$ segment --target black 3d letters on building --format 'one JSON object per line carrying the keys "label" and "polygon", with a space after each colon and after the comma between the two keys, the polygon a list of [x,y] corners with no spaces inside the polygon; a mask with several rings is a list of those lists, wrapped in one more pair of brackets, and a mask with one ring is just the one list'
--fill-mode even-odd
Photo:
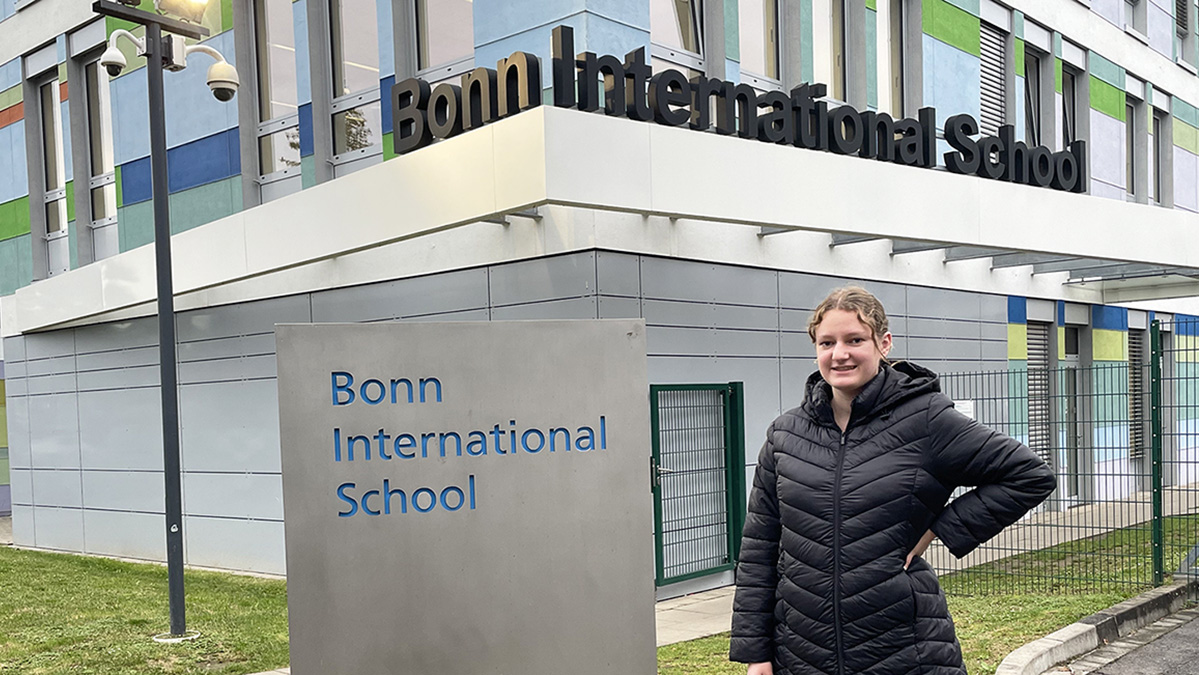
{"label": "black 3d letters on building", "polygon": [[[860,111],[846,104],[830,110],[824,84],[802,84],[788,93],[774,91],[758,94],[751,86],[697,75],[689,79],[676,69],[653,73],[642,47],[623,57],[574,52],[573,28],[558,26],[552,31],[552,99],[554,106],[604,114],[757,140],[925,168],[937,167],[936,109],[920,108],[915,119],[895,119],[885,113]],[[391,92],[395,154],[403,154],[542,104],[540,60],[535,55],[517,51],[492,69],[479,67],[461,77],[461,86],[443,83],[431,90],[425,81],[412,77],[394,85]],[[970,115],[960,114],[945,120],[944,139],[953,150],[944,154],[945,167],[952,172],[1073,192],[1086,192],[1086,142],[1074,141],[1067,150],[1055,152],[1044,146],[1031,147],[1016,139],[1013,125],[1001,126],[998,136],[974,137],[980,129]]]}

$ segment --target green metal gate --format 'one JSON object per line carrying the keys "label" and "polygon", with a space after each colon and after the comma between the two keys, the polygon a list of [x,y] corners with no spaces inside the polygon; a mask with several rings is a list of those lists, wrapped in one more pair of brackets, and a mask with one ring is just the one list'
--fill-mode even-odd
{"label": "green metal gate", "polygon": [[733,569],[738,553],[745,512],[745,472],[742,382],[724,384],[654,385],[650,387],[652,440],[652,480],[654,499],[656,562],[656,584],[661,586]]}

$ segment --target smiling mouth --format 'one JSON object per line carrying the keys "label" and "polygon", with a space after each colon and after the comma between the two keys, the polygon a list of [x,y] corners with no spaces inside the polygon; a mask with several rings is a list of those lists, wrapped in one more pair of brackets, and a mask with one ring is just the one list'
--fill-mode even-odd
{"label": "smiling mouth", "polygon": [[835,372],[848,372],[856,369],[856,366],[835,366],[831,369]]}

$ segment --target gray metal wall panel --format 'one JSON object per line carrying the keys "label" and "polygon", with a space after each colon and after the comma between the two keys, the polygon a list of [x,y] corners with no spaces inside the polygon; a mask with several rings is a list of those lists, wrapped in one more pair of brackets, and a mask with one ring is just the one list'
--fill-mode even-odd
{"label": "gray metal wall panel", "polygon": [[76,369],[75,355],[71,354],[72,355],[32,360],[25,362],[26,370],[27,377],[37,377],[64,374],[73,374]]}
{"label": "gray metal wall panel", "polygon": [[126,368],[78,372],[76,385],[79,392],[146,387],[158,388],[159,382],[159,365],[134,367]]}
{"label": "gray metal wall panel", "polygon": [[980,348],[977,340],[962,340],[912,337],[907,338],[909,353],[907,357],[917,361],[926,358],[936,359],[977,360],[980,356]]}
{"label": "gray metal wall panel", "polygon": [[6,363],[24,361],[26,354],[25,338],[22,336],[3,338],[3,351]]}
{"label": "gray metal wall panel", "polygon": [[487,269],[474,269],[370,285],[324,291],[311,294],[313,322],[348,322],[369,321],[465,310],[485,309],[488,305]]}
{"label": "gray metal wall panel", "polygon": [[30,334],[25,337],[26,342],[25,347],[26,360],[30,360],[53,357],[74,355],[75,351],[73,330],[67,329],[65,330]]}
{"label": "gray metal wall panel", "polygon": [[165,561],[165,517],[159,514],[94,510],[84,510],[83,515],[88,553],[158,561]]}
{"label": "gray metal wall panel", "polygon": [[4,372],[6,380],[10,381],[18,379],[23,379],[27,374],[27,367],[25,361],[4,361]]}
{"label": "gray metal wall panel", "polygon": [[281,470],[276,382],[271,380],[185,386],[180,389],[181,447],[183,468],[188,471],[236,471],[277,473]]}
{"label": "gray metal wall panel", "polygon": [[35,521],[36,517],[33,507],[28,505],[20,505],[13,503],[12,508],[13,541],[15,545],[31,547],[36,546],[35,535]]}
{"label": "gray metal wall panel", "polygon": [[661,327],[654,326],[647,328],[648,347],[650,355],[750,356],[778,357],[779,341],[777,332]]}
{"label": "gray metal wall panel", "polygon": [[81,476],[79,470],[40,470],[34,469],[32,473],[33,491],[33,502],[35,506],[82,507],[82,495]]}
{"label": "gray metal wall panel", "polygon": [[87,507],[97,509],[123,511],[137,511],[153,513],[160,513],[164,511],[164,481],[162,472],[123,471],[86,471],[82,471],[82,488]]}
{"label": "gray metal wall panel", "polygon": [[889,330],[896,336],[903,335],[907,335],[911,333],[908,322],[908,317],[901,315],[896,315],[888,313],[888,317]]}
{"label": "gray metal wall panel", "polygon": [[654,300],[645,300],[643,306],[646,322],[651,325],[684,326],[706,328],[736,328],[756,330],[778,330],[779,320],[779,310],[775,307],[760,307],[689,302]]}
{"label": "gray metal wall panel", "polygon": [[157,321],[153,316],[129,321],[92,325],[75,329],[76,348],[79,354],[94,352],[134,349],[140,347],[157,347],[158,342]]}
{"label": "gray metal wall panel", "polygon": [[11,388],[12,382],[5,382],[9,388],[7,399],[8,446],[10,463],[12,467],[30,468],[31,464],[28,397],[24,396],[14,396]]}
{"label": "gray metal wall panel", "polygon": [[11,487],[11,499],[13,504],[28,505],[33,505],[32,471],[28,469],[24,469],[10,468],[9,476]]}
{"label": "gray metal wall panel", "polygon": [[32,431],[30,440],[31,468],[77,468],[79,464],[79,449],[77,400],[76,393],[29,397],[29,424]]}
{"label": "gray metal wall panel", "polygon": [[980,308],[980,318],[982,321],[999,323],[1006,326],[1008,319],[1008,301],[1007,296],[1002,296],[986,294],[979,294]]}
{"label": "gray metal wall panel", "polygon": [[227,381],[235,381],[254,378],[274,378],[276,374],[275,355],[245,357],[178,363],[178,379],[180,385]]}
{"label": "gray metal wall panel", "polygon": [[29,395],[34,396],[52,394],[71,394],[77,390],[76,374],[72,373],[34,377],[28,377],[25,381]]}
{"label": "gray metal wall panel", "polygon": [[189,342],[179,344],[178,355],[179,363],[247,356],[268,355],[273,355],[275,351],[275,339],[273,333]]}
{"label": "gray metal wall panel", "polygon": [[783,332],[779,336],[780,340],[780,352],[783,357],[815,359],[815,347],[809,337],[806,333]]}
{"label": "gray metal wall panel", "polygon": [[402,321],[434,321],[438,322],[459,321],[485,321],[489,319],[490,313],[488,309],[483,309],[469,310],[417,316],[403,318]]}
{"label": "gray metal wall panel", "polygon": [[99,352],[81,353],[76,357],[76,365],[79,372],[151,366],[157,369],[158,363],[158,347],[140,347],[123,350],[112,350]]}
{"label": "gray metal wall panel", "polygon": [[914,337],[960,338],[967,339],[978,339],[980,334],[980,324],[975,321],[966,321],[918,318],[914,317],[906,321],[908,335]]}
{"label": "gray metal wall panel", "polygon": [[910,317],[923,317],[980,320],[980,307],[979,294],[969,292],[911,286],[908,290],[908,306],[906,314]]}
{"label": "gray metal wall panel", "polygon": [[491,268],[489,282],[491,305],[495,307],[503,305],[588,296],[596,294],[596,263],[594,251],[495,266]]}
{"label": "gray metal wall panel", "polygon": [[906,359],[910,357],[909,351],[908,338],[905,336],[893,336],[892,347],[889,358],[893,360],[900,359]]}
{"label": "gray metal wall panel", "polygon": [[283,520],[282,483],[280,474],[208,473],[188,472],[183,476],[184,494],[184,511],[191,516],[218,516],[222,517],[273,520]]}
{"label": "gray metal wall panel", "polygon": [[994,323],[986,322],[980,324],[980,337],[985,340],[993,340],[1002,341],[1006,343],[1008,335],[1008,325],[1006,322],[1002,323]]}
{"label": "gray metal wall panel", "polygon": [[778,284],[777,273],[772,271],[657,258],[643,258],[641,268],[642,289],[645,298],[736,304],[776,307],[778,303]]}
{"label": "gray metal wall panel", "polygon": [[[888,315],[908,315],[907,307],[908,301],[908,287],[900,284],[860,280],[854,280],[843,285],[857,285],[864,288],[876,296],[883,305]],[[823,301],[823,295],[814,302]]]}
{"label": "gray metal wall panel", "polygon": [[780,272],[778,281],[780,302],[782,307],[803,310],[803,324],[806,325],[808,315],[830,291],[844,284],[844,280],[801,273],[785,272]]}
{"label": "gray metal wall panel", "polygon": [[[980,343],[981,351],[981,359],[988,360],[1007,361],[1008,350],[1006,341],[997,341],[985,340]],[[1006,365],[1005,367],[1000,369],[1006,369]]]}
{"label": "gray metal wall panel", "polygon": [[596,253],[597,292],[602,294],[632,297],[639,297],[641,292],[640,277],[640,261],[638,256],[633,255],[601,251]]}
{"label": "gray metal wall panel", "polygon": [[636,298],[632,298],[605,296],[600,296],[598,302],[599,318],[638,318],[642,317],[641,301]]}
{"label": "gray metal wall panel", "polygon": [[185,549],[188,564],[210,566],[275,574],[285,574],[284,526],[282,522],[270,521],[254,521],[186,516],[184,528],[186,543]]}
{"label": "gray metal wall panel", "polygon": [[598,317],[598,300],[596,296],[538,302],[524,304],[495,307],[492,311],[492,319],[497,320],[571,319],[594,319]]}
{"label": "gray metal wall panel", "polygon": [[807,325],[811,315],[811,310],[801,309],[780,308],[779,313],[779,319],[780,329],[786,331],[799,332],[806,335],[807,331]]}
{"label": "gray metal wall panel", "polygon": [[311,318],[307,294],[231,305],[214,307],[180,313],[177,320],[179,342],[264,333],[273,333],[275,323],[300,323],[309,322]]}
{"label": "gray metal wall panel", "polygon": [[82,510],[51,507],[34,507],[34,539],[38,547],[72,551],[84,551],[84,544]]}
{"label": "gray metal wall panel", "polygon": [[6,380],[6,392],[7,396],[10,400],[14,397],[21,396],[25,396],[28,392],[27,378],[21,378]]}

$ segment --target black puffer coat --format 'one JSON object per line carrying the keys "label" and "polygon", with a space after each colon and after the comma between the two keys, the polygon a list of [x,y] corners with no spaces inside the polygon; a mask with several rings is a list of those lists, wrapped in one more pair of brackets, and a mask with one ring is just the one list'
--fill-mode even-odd
{"label": "black puffer coat", "polygon": [[[977,423],[954,410],[952,401],[940,392],[937,376],[929,370],[904,362],[886,367],[856,396],[844,435],[834,422],[830,389],[817,372],[809,379],[804,405],[779,417],[770,428],[755,473],[737,572],[730,659],[748,663],[773,661],[775,675],[909,675],[963,675],[965,670],[951,619],[934,571],[919,557],[904,571],[905,557],[930,528],[955,556],[962,557],[1047,498],[1057,483],[1049,467],[1024,445]],[[945,506],[952,492],[961,485],[977,487]]]}

